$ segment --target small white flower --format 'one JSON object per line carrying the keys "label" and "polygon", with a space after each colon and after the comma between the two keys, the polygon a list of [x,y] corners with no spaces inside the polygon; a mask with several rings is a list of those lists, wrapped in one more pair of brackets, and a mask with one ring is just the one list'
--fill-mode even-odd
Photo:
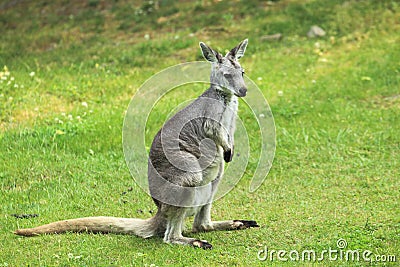
{"label": "small white flower", "polygon": [[316,80],[312,79],[314,80],[310,81],[314,84],[316,83]]}
{"label": "small white flower", "polygon": [[18,84],[14,84],[14,88],[18,88],[20,86]]}
{"label": "small white flower", "polygon": [[31,77],[35,76],[35,72],[30,72],[29,76]]}
{"label": "small white flower", "polygon": [[150,35],[149,34],[145,34],[144,37],[144,39],[149,40],[150,39]]}
{"label": "small white flower", "polygon": [[87,108],[88,107],[88,103],[86,102],[82,102],[81,105]]}
{"label": "small white flower", "polygon": [[258,77],[257,80],[260,81],[262,80],[262,77]]}
{"label": "small white flower", "polygon": [[69,120],[73,120],[73,116],[70,114],[69,113],[68,118]]}
{"label": "small white flower", "polygon": [[10,80],[13,81],[16,79],[13,77],[11,77]]}
{"label": "small white flower", "polygon": [[281,90],[278,91],[278,96],[283,96],[283,91]]}

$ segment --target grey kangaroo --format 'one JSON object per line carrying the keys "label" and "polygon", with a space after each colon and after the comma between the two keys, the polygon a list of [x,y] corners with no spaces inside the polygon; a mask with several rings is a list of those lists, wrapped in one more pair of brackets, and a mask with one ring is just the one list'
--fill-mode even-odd
{"label": "grey kangaroo", "polygon": [[167,121],[155,136],[150,150],[148,162],[148,177],[150,193],[158,209],[154,217],[147,219],[104,217],[88,217],[55,222],[33,228],[16,230],[15,234],[25,236],[33,236],[46,233],[81,232],[131,234],[146,238],[154,236],[163,236],[165,243],[188,245],[210,250],[213,246],[206,241],[182,236],[185,217],[194,216],[192,232],[220,230],[232,230],[258,227],[257,222],[250,220],[238,220],[212,221],[210,214],[212,199],[217,189],[218,183],[223,175],[225,162],[230,162],[234,154],[234,140],[235,122],[238,106],[238,98],[246,96],[247,90],[243,77],[244,71],[238,61],[244,54],[248,43],[246,38],[224,56],[200,41],[200,47],[204,58],[211,63],[210,87],[198,98]]}

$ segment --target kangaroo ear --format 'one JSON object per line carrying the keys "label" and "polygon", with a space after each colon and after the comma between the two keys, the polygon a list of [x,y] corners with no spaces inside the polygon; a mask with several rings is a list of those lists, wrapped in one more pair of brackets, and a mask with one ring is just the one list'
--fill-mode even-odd
{"label": "kangaroo ear", "polygon": [[244,54],[248,43],[248,39],[245,39],[237,46],[230,51],[228,52],[227,56],[230,55],[237,60],[239,60]]}
{"label": "kangaroo ear", "polygon": [[203,55],[206,60],[210,62],[217,62],[221,63],[222,61],[222,55],[217,52],[202,42],[199,43]]}

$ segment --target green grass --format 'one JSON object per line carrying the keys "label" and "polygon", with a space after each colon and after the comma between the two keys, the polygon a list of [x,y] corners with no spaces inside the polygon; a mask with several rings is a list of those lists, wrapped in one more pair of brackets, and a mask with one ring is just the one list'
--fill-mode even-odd
{"label": "green grass", "polygon": [[[400,39],[400,4],[395,0],[371,1],[287,1],[205,1],[179,4],[169,0],[159,1],[158,8],[148,0],[134,6],[128,1],[58,1],[1,1],[0,8],[0,66],[4,79],[0,86],[0,242],[0,266],[224,266],[307,265],[311,262],[258,261],[257,252],[266,246],[271,250],[313,250],[335,249],[338,238],[346,239],[349,249],[370,250],[376,255],[396,255],[398,265],[400,246],[399,180],[400,174]],[[153,74],[175,64],[202,59],[197,42],[204,41],[223,52],[245,38],[249,37],[249,46],[241,62],[250,78],[255,81],[271,105],[276,125],[277,149],[272,170],[261,187],[254,194],[247,191],[255,163],[252,155],[248,172],[230,193],[214,203],[213,219],[255,219],[261,228],[234,232],[216,232],[188,235],[207,240],[215,247],[210,251],[163,244],[159,238],[144,240],[136,237],[117,235],[71,234],[24,238],[13,235],[13,229],[34,226],[62,219],[98,215],[148,218],[156,209],[151,199],[134,182],[124,161],[121,138],[124,113],[134,92]],[[161,101],[155,109],[164,116],[188,96],[176,94],[176,102]],[[308,39],[304,37],[309,27],[316,24],[327,30],[327,36],[320,39]],[[260,36],[279,32],[285,36],[281,42],[263,42]],[[366,263],[324,260],[320,266],[356,265],[360,266]],[[148,135],[155,132],[163,122],[152,114]],[[255,156],[259,152],[257,136],[250,133],[251,148]],[[39,214],[37,218],[17,219],[10,214]],[[250,121],[243,104],[239,115]],[[249,132],[258,130],[252,125]]]}

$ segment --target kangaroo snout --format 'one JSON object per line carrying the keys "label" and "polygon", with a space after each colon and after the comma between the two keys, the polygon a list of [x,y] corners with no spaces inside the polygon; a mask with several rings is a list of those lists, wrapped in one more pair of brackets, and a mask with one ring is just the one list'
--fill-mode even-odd
{"label": "kangaroo snout", "polygon": [[238,97],[242,97],[246,96],[247,92],[247,88],[245,87],[243,87],[239,89],[239,93],[237,95]]}

